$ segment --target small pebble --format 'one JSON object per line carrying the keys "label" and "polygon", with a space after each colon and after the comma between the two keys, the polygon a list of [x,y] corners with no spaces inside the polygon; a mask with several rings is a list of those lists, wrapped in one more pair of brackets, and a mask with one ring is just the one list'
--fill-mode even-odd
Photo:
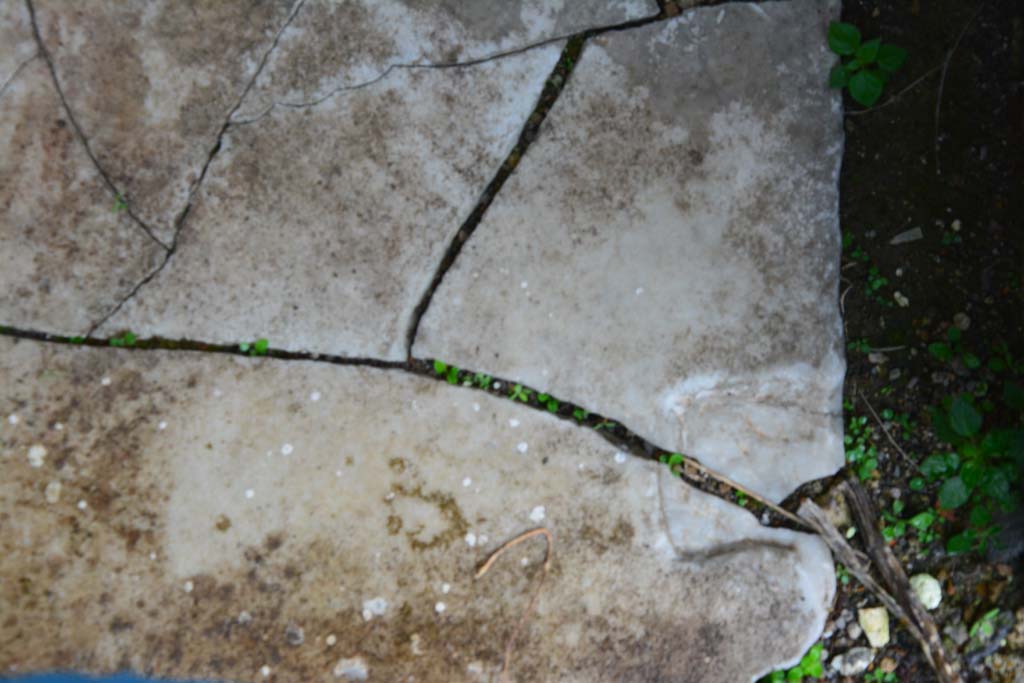
{"label": "small pebble", "polygon": [[252,618],[251,614],[247,611],[242,610],[237,618],[237,622],[240,624],[247,624],[251,622]]}
{"label": "small pebble", "polygon": [[838,655],[831,660],[830,665],[832,669],[837,671],[844,676],[856,676],[866,671],[873,660],[874,654],[870,648],[862,647],[855,647],[843,654]]}
{"label": "small pebble", "polygon": [[889,631],[889,616],[885,607],[873,607],[858,609],[858,622],[863,629],[871,646],[875,648],[880,648],[888,644],[890,636]]}
{"label": "small pebble", "polygon": [[465,537],[465,541],[469,547],[475,547],[477,540],[476,535],[472,532],[468,532]]}
{"label": "small pebble", "polygon": [[261,667],[260,672],[263,677],[269,677],[271,673],[271,669],[269,666],[265,665]]}
{"label": "small pebble", "polygon": [[315,402],[319,401],[321,397],[321,393],[318,391],[312,391],[309,397],[310,401]]}
{"label": "small pebble", "polygon": [[514,428],[519,426],[521,422],[517,419],[513,418],[509,420],[509,425]]}
{"label": "small pebble", "polygon": [[325,640],[327,646],[330,647],[335,645],[337,641],[337,637],[333,634],[329,634]]}
{"label": "small pebble", "polygon": [[19,420],[19,416],[16,414],[10,414],[7,419],[9,424],[14,425],[18,424]]}
{"label": "small pebble", "polygon": [[951,224],[951,229],[955,232],[959,232],[962,227],[962,223],[960,219],[954,219]]}
{"label": "small pebble", "polygon": [[443,613],[446,609],[446,606],[444,602],[443,602],[438,601],[435,605],[435,611],[439,614]]}
{"label": "small pebble", "polygon": [[28,458],[30,465],[34,468],[42,467],[45,458],[47,454],[47,449],[41,445],[37,444],[32,446],[31,446],[28,452]]}
{"label": "small pebble", "polygon": [[88,505],[86,501],[85,500],[81,500],[77,503],[77,507],[81,510],[83,510],[87,509]]}
{"label": "small pebble", "polygon": [[962,331],[965,331],[969,329],[971,323],[971,319],[966,313],[961,312],[954,315],[953,320],[955,326]]}
{"label": "small pebble", "polygon": [[472,478],[467,477],[462,480],[462,483],[463,487],[467,487],[471,486],[472,482]]}
{"label": "small pebble", "polygon": [[164,430],[167,428],[168,424],[166,421],[160,421],[158,424],[158,430]]}
{"label": "small pebble", "polygon": [[447,595],[450,591],[451,587],[449,583],[443,583],[441,589],[442,593]]}
{"label": "small pebble", "polygon": [[251,499],[254,497],[255,493],[253,489],[249,489],[245,490],[244,494],[247,499]]}
{"label": "small pebble", "polygon": [[925,608],[929,610],[935,609],[941,603],[942,597],[942,591],[941,586],[937,579],[926,573],[922,573],[910,577],[910,584],[914,592]]}
{"label": "small pebble", "polygon": [[520,442],[517,446],[517,450],[522,454],[528,453],[527,452],[529,447],[527,443],[528,442]]}
{"label": "small pebble", "polygon": [[186,593],[190,593],[194,590],[194,585],[192,581],[188,579],[183,585],[183,589]]}
{"label": "small pebble", "polygon": [[109,386],[110,385],[112,381],[110,377],[103,377],[101,380],[101,385],[105,386]]}
{"label": "small pebble", "polygon": [[281,454],[286,456],[291,454],[295,448],[290,443],[286,443],[281,446],[280,450]]}
{"label": "small pebble", "polygon": [[910,303],[909,298],[904,295],[901,292],[897,291],[894,294],[894,298],[897,304],[901,307],[908,307]]}
{"label": "small pebble", "polygon": [[45,499],[48,503],[54,504],[58,502],[60,497],[62,486],[61,481],[52,481],[46,485],[44,493]]}
{"label": "small pebble", "polygon": [[531,520],[537,523],[541,522],[545,517],[545,506],[536,506],[531,512],[529,516]]}
{"label": "small pebble", "polygon": [[615,463],[622,464],[626,462],[627,458],[626,454],[622,452],[617,452],[614,457]]}

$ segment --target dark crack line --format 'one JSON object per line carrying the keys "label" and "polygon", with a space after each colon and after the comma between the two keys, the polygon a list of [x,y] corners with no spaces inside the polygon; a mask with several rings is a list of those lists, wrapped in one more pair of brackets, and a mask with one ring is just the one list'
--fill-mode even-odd
{"label": "dark crack line", "polygon": [[4,95],[8,88],[18,77],[23,69],[30,63],[39,56],[38,50],[37,53],[26,59],[19,64],[11,75],[8,77],[0,88],[0,98]]}
{"label": "dark crack line", "polygon": [[193,205],[194,199],[214,159],[221,149],[223,138],[231,124],[231,118],[241,105],[268,62],[271,54],[278,44],[283,33],[292,22],[306,0],[297,0],[285,21],[276,33],[273,41],[264,54],[254,74],[245,87],[233,107],[229,110],[203,165],[199,175],[189,189],[188,197],[185,205],[174,222],[174,228],[171,245],[167,246],[164,259],[155,269],[144,277],[101,318],[90,327],[87,333],[88,338],[93,335],[116,314],[147,285],[157,277],[167,266],[177,250],[180,235]]}
{"label": "dark crack line", "polygon": [[[25,0],[29,14],[34,38],[38,49],[46,64],[54,86],[63,108],[82,145],[97,171],[110,191],[116,199],[121,199],[124,195],[119,191],[109,175],[99,162],[93,151],[85,134],[73,112],[66,98],[55,68],[52,57],[43,40],[38,25],[35,8],[32,0]],[[171,250],[171,245],[166,244],[156,236],[150,227],[131,209],[128,205],[125,210],[139,228],[152,240],[166,251]]]}
{"label": "dark crack line", "polygon": [[[657,446],[619,422],[548,393],[548,401],[542,403],[536,396],[546,393],[509,379],[491,376],[486,389],[471,381],[478,374],[470,369],[459,370],[455,383],[435,371],[434,359],[393,361],[369,357],[358,357],[271,348],[259,356],[284,362],[311,362],[337,366],[362,367],[401,372],[422,378],[446,383],[465,390],[483,392],[495,397],[510,400],[509,389],[520,386],[529,397],[527,401],[512,401],[519,407],[532,409],[582,428],[588,428],[616,448],[634,457],[664,463],[673,452]],[[52,334],[41,331],[0,325],[0,336],[66,346],[111,349],[142,353],[175,351],[252,357],[251,353],[242,352],[238,344],[219,344],[183,339],[175,340],[156,337],[136,340],[132,346],[114,347],[110,337],[72,337]],[[745,493],[727,481],[683,465],[670,469],[693,488],[733,504],[737,502],[736,493]],[[763,526],[805,531],[806,529],[751,500],[745,509],[755,515]],[[780,505],[787,513],[798,505],[802,496],[799,489]],[[828,482],[845,475],[841,469],[836,475],[822,480]],[[557,406],[557,410],[550,409],[552,399]],[[686,457],[699,464],[698,458]],[[815,484],[810,481],[805,487]]]}

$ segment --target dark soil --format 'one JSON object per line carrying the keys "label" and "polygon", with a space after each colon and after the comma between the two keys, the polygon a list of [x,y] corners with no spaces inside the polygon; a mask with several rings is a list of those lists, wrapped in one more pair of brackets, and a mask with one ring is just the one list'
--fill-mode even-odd
{"label": "dark soil", "polygon": [[[876,37],[907,49],[910,57],[872,110],[866,111],[846,96],[846,148],[841,177],[841,224],[849,245],[844,250],[842,291],[849,364],[846,381],[847,418],[871,415],[868,403],[880,414],[886,409],[909,416],[909,430],[889,422],[894,437],[914,462],[945,448],[932,433],[929,408],[962,391],[976,391],[982,382],[999,382],[985,367],[970,369],[960,362],[943,363],[927,352],[927,344],[943,340],[956,317],[963,330],[963,344],[985,363],[1002,343],[1018,358],[1024,355],[1024,219],[1024,3],[1014,0],[900,0],[845,0],[842,19],[859,27],[865,39]],[[947,514],[942,534],[933,544],[921,544],[909,533],[893,545],[909,574],[925,571],[940,579],[944,589],[943,604],[933,612],[940,631],[954,632],[959,622],[967,628],[995,606],[1020,621],[1022,614],[1020,538],[1007,537],[1003,552],[952,556],[945,551],[945,539],[965,523],[954,514]],[[917,470],[891,446],[875,423],[880,467],[866,483],[879,506],[888,508],[897,497],[907,506],[904,516],[935,507],[935,490],[912,492],[908,483]],[[916,683],[937,680],[913,639],[897,626],[890,645],[877,654],[872,667],[895,668],[896,681]],[[856,607],[879,604],[852,579],[842,590],[832,620],[837,628],[824,647],[833,655],[865,642],[849,639],[842,625],[856,619]],[[966,649],[945,638],[964,663],[964,680],[1020,681],[1012,675],[990,670],[983,653],[964,658]],[[893,236],[920,227],[922,239],[891,246]],[[1020,639],[1011,637],[1000,651],[1004,656],[1022,655]],[[888,281],[870,292],[869,280]]]}

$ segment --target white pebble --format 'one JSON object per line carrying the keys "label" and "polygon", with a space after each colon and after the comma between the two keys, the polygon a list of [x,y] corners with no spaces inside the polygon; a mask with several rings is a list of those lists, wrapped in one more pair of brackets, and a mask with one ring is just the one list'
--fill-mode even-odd
{"label": "white pebble", "polygon": [[913,590],[925,608],[929,610],[935,609],[941,603],[942,597],[942,591],[941,586],[937,579],[928,574],[923,573],[912,576],[909,581]]}
{"label": "white pebble", "polygon": [[251,614],[247,611],[244,610],[239,613],[237,620],[239,624],[247,624],[251,622],[252,618]]}
{"label": "white pebble", "polygon": [[493,389],[500,390],[502,386],[502,382],[494,382],[492,385]]}
{"label": "white pebble", "polygon": [[446,610],[446,606],[444,602],[443,602],[438,601],[435,605],[435,610],[438,614],[442,613]]}
{"label": "white pebble", "polygon": [[329,634],[325,640],[327,646],[330,647],[336,644],[337,640],[336,636],[333,634]]}
{"label": "white pebble", "polygon": [[475,412],[479,412],[480,411],[480,407],[479,403],[474,402],[472,407]]}
{"label": "white pebble", "polygon": [[335,475],[336,477],[340,478],[342,475],[342,470],[338,469],[340,470],[336,470]]}
{"label": "white pebble", "polygon": [[315,402],[319,401],[321,397],[321,393],[318,391],[314,391],[309,395],[309,399],[313,402]]}
{"label": "white pebble", "polygon": [[47,449],[43,446],[39,444],[31,446],[28,452],[28,459],[31,466],[35,468],[39,468],[44,464],[44,460],[47,454]]}
{"label": "white pebble", "polygon": [[443,583],[441,587],[441,590],[443,594],[447,594],[450,592],[451,586],[449,583]]}
{"label": "white pebble", "polygon": [[462,483],[463,487],[467,487],[471,486],[472,482],[472,478],[467,477],[462,480]]}
{"label": "white pebble", "polygon": [[509,425],[514,428],[519,426],[520,425],[520,421],[518,419],[512,418],[510,419],[509,420]]}
{"label": "white pebble", "polygon": [[269,666],[265,665],[261,667],[260,671],[261,675],[265,677],[269,677],[271,673],[271,669]]}
{"label": "white pebble", "polygon": [[521,566],[526,566],[529,564],[529,560],[527,557],[523,557],[520,562]]}
{"label": "white pebble", "polygon": [[19,416],[16,414],[10,414],[7,419],[8,419],[9,424],[14,425],[18,424],[19,420]]}
{"label": "white pebble", "polygon": [[954,219],[951,224],[951,227],[954,232],[959,232],[962,227],[962,223],[960,219]]}
{"label": "white pebble", "polygon": [[614,459],[616,463],[621,464],[625,463],[627,459],[626,453],[620,452],[616,452]]}
{"label": "white pebble", "polygon": [[224,394],[223,393],[219,388],[215,388],[213,391],[213,396],[218,398],[222,396]]}
{"label": "white pebble", "polygon": [[166,421],[160,421],[158,424],[158,430],[164,430],[167,428],[168,424]]}
{"label": "white pebble", "polygon": [[527,453],[529,447],[527,443],[528,442],[521,442],[517,445],[517,449],[520,453],[524,454]]}
{"label": "white pebble", "polygon": [[363,612],[362,612],[364,619],[368,621],[375,616],[382,616],[386,612],[388,605],[387,601],[381,597],[377,597],[363,602]]}
{"label": "white pebble", "polygon": [[901,307],[908,307],[910,303],[909,298],[904,295],[901,292],[897,291],[894,294],[894,298],[897,304]]}
{"label": "white pebble", "polygon": [[62,486],[61,482],[55,480],[47,484],[44,492],[45,500],[49,503],[54,504],[58,502],[60,497]]}
{"label": "white pebble", "polygon": [[644,291],[643,287],[637,287],[635,291],[635,295],[637,296],[641,295]]}
{"label": "white pebble", "polygon": [[281,454],[286,456],[291,454],[295,448],[290,443],[286,443],[281,446],[280,450]]}
{"label": "white pebble", "polygon": [[63,431],[64,427],[63,423],[58,422],[54,424],[54,429],[58,431]]}
{"label": "white pebble", "polygon": [[246,489],[244,493],[244,494],[247,499],[251,499],[254,497],[255,493],[253,489]]}
{"label": "white pebble", "polygon": [[529,288],[528,287],[528,281],[525,281],[525,280],[520,283],[520,287],[523,289]]}
{"label": "white pebble", "polygon": [[110,377],[103,377],[101,380],[101,385],[105,386],[109,386],[110,385],[112,381]]}
{"label": "white pebble", "polygon": [[545,517],[545,506],[536,506],[531,512],[529,516],[531,520],[537,523],[541,522]]}
{"label": "white pebble", "polygon": [[150,552],[149,556],[150,560],[156,560],[157,558],[157,554],[154,552]]}
{"label": "white pebble", "polygon": [[468,532],[465,537],[465,541],[469,547],[473,547],[476,545],[477,541],[476,535],[472,532]]}
{"label": "white pebble", "polygon": [[192,581],[188,580],[183,584],[183,588],[186,593],[190,593],[194,590],[194,585]]}

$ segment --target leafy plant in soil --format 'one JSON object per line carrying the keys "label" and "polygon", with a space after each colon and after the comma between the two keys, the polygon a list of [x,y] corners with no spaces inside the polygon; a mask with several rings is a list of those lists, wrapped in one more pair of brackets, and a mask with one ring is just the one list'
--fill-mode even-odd
{"label": "leafy plant in soil", "polygon": [[831,22],[828,31],[828,42],[830,49],[840,57],[840,62],[834,66],[830,74],[829,85],[834,88],[847,89],[854,100],[865,107],[870,107],[878,101],[890,76],[902,66],[908,56],[906,50],[892,45],[884,44],[877,38],[863,42],[858,27],[842,22]]}
{"label": "leafy plant in soil", "polygon": [[814,680],[821,678],[823,674],[822,658],[823,650],[823,645],[819,642],[810,648],[797,665],[787,670],[777,670],[761,678],[759,683],[781,683],[786,682],[799,683],[806,678]]}

